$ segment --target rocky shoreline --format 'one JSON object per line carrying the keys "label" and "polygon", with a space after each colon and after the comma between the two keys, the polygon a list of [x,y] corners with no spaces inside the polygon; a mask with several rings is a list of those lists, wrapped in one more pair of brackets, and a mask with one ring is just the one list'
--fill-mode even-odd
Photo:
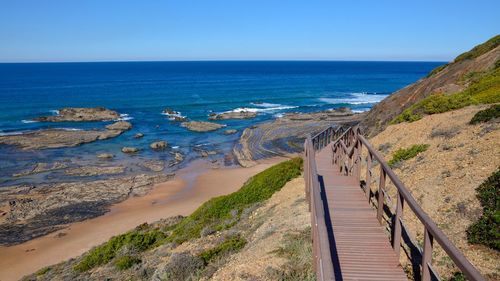
{"label": "rocky shoreline", "polygon": [[139,174],[139,175],[91,181],[84,181],[34,185],[19,185],[0,188],[0,244],[5,246],[18,244],[55,231],[64,227],[68,224],[103,215],[109,210],[110,205],[120,202],[132,196],[143,196],[157,183],[164,182],[172,178],[174,174],[157,174],[153,175]]}
{"label": "rocky shoreline", "polygon": [[244,167],[249,167],[255,165],[257,160],[277,156],[283,156],[292,153],[297,153],[303,151],[303,143],[308,134],[313,134],[333,125],[358,123],[363,118],[364,114],[359,114],[353,113],[349,108],[340,108],[335,110],[307,113],[291,113],[285,114],[282,118],[278,118],[272,121],[252,126],[244,130],[238,143],[234,146],[233,153],[238,163]]}
{"label": "rocky shoreline", "polygon": [[[166,141],[157,140],[148,146],[157,153],[166,153],[172,155],[172,160],[157,160],[151,159],[134,164],[144,172],[127,173],[131,168],[125,164],[111,160],[116,156],[107,152],[95,155],[101,161],[96,164],[86,164],[69,162],[37,163],[12,175],[17,178],[46,173],[55,173],[66,176],[59,182],[36,184],[20,184],[2,187],[0,191],[0,245],[11,245],[18,244],[63,228],[68,224],[99,216],[107,212],[111,205],[133,196],[141,196],[147,193],[154,184],[171,179],[175,175],[162,172],[167,167],[171,167],[185,161],[185,155],[175,150],[165,150],[169,147]],[[257,160],[300,152],[305,137],[332,125],[342,123],[357,123],[364,114],[356,114],[346,107],[335,110],[309,113],[288,113],[277,119],[248,127],[242,133],[232,152],[224,156],[224,163],[236,163],[244,167],[254,166]],[[102,129],[80,130],[46,129],[18,135],[0,136],[0,144],[13,145],[23,150],[34,150],[77,146],[86,143],[115,137],[132,128],[130,123],[123,121],[117,121],[106,126]],[[97,116],[84,115],[81,110],[61,110],[59,115],[50,122],[91,120],[98,121],[112,116],[117,117],[117,112],[99,108]],[[225,125],[203,121],[188,121],[178,118],[173,121],[184,121],[179,125],[195,132],[205,132],[223,129]],[[256,114],[249,112],[229,112],[208,116],[209,120],[243,119],[254,118]],[[214,158],[219,152],[196,147],[192,150],[201,158],[211,163],[218,162]],[[123,147],[121,152],[135,154],[141,151],[135,147]],[[165,114],[179,117],[181,113],[166,109]],[[221,134],[228,135],[238,133],[235,129],[227,129]],[[144,134],[135,134],[134,139],[140,138]]]}
{"label": "rocky shoreline", "polygon": [[99,140],[103,140],[116,137],[128,130],[132,128],[132,126],[129,122],[123,121],[119,121],[109,125],[104,129],[80,130],[54,129],[44,129],[21,134],[0,136],[0,144],[14,145],[24,150],[34,150],[55,148],[72,147],[78,146],[82,144],[93,142]]}

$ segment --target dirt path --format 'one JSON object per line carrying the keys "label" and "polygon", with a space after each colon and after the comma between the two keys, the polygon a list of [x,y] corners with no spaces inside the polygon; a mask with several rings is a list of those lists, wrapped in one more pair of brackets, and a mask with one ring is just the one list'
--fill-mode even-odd
{"label": "dirt path", "polygon": [[168,217],[178,215],[188,215],[204,202],[213,197],[233,192],[240,188],[248,178],[280,161],[285,158],[276,158],[263,161],[251,168],[210,169],[202,162],[196,162],[178,173],[174,180],[156,185],[152,191],[143,197],[134,197],[112,206],[111,211],[100,217],[72,224],[61,230],[25,243],[9,247],[0,247],[0,280],[5,281],[18,279],[43,267],[63,261],[80,255],[91,248],[104,242],[113,236],[127,231],[144,222],[153,222]]}

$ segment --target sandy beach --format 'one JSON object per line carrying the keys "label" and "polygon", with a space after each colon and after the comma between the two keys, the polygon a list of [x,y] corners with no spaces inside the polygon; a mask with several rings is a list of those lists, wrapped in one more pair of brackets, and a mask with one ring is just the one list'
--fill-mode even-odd
{"label": "sandy beach", "polygon": [[213,197],[237,191],[248,178],[285,159],[286,158],[273,158],[261,161],[256,165],[249,168],[226,168],[214,169],[210,167],[203,161],[195,161],[189,166],[179,172],[173,180],[158,184],[147,195],[140,197],[134,197],[112,206],[109,212],[102,216],[69,225],[63,229],[45,236],[17,245],[9,247],[0,247],[0,281],[17,280],[22,277],[46,266],[79,256],[89,249],[106,241],[113,236],[127,231],[144,222],[152,222],[165,218],[178,215],[188,215],[204,202]]}

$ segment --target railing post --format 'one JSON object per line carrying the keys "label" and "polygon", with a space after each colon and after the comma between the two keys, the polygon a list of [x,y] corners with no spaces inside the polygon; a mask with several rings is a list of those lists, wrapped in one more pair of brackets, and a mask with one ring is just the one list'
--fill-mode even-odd
{"label": "railing post", "polygon": [[393,238],[393,248],[399,260],[400,255],[401,241],[401,232],[402,230],[401,219],[403,211],[404,199],[403,197],[398,190],[397,195],[397,200],[396,211],[393,224],[393,232],[392,230]]}
{"label": "railing post", "polygon": [[310,169],[309,160],[310,154],[311,140],[310,136],[308,136],[304,144],[304,170],[305,190],[305,194],[308,205],[309,211],[311,211],[310,189]]}
{"label": "railing post", "polygon": [[378,200],[377,219],[378,219],[380,223],[382,223],[382,219],[384,206],[384,192],[386,176],[386,173],[381,164],[380,167],[380,176],[378,192]]}
{"label": "railing post", "polygon": [[371,183],[371,179],[372,173],[371,174],[372,159],[372,155],[370,151],[368,151],[367,162],[366,174],[365,183],[365,192],[367,196],[368,200],[369,203],[370,201],[370,197],[371,191],[370,187]]}
{"label": "railing post", "polygon": [[[430,273],[430,268],[429,268],[432,258],[433,241],[433,237],[431,233],[426,228],[425,230],[424,241],[422,259],[422,276],[421,280],[424,281],[430,281],[431,278]],[[425,228],[425,223],[424,226]]]}

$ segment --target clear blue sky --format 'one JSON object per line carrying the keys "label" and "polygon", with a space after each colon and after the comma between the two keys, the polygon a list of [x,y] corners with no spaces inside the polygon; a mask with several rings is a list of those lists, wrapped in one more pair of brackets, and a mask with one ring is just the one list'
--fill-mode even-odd
{"label": "clear blue sky", "polygon": [[500,1],[396,0],[392,1],[376,0],[367,1],[301,0],[73,0],[0,0],[0,62],[55,61],[189,60],[270,60],[274,59],[349,60],[450,60],[458,54],[495,35],[500,33]]}

